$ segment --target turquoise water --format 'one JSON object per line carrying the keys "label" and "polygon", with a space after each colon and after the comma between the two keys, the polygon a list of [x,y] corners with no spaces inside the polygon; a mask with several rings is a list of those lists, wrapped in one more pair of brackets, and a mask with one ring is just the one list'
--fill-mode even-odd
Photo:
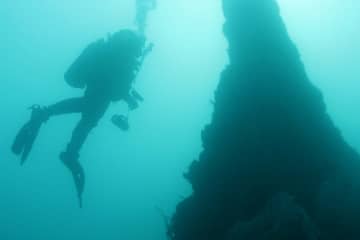
{"label": "turquoise water", "polygon": [[[222,34],[223,19],[220,1],[212,0],[158,0],[158,8],[150,14],[147,31],[148,39],[155,44],[154,50],[146,61],[138,77],[136,87],[146,100],[130,117],[131,130],[125,133],[110,124],[111,114],[127,112],[123,103],[113,104],[97,128],[92,132],[81,153],[81,160],[87,173],[87,184],[84,196],[84,209],[78,208],[71,178],[58,159],[58,155],[64,148],[78,119],[77,115],[63,116],[52,119],[43,127],[26,165],[21,168],[17,158],[10,153],[10,145],[18,129],[29,117],[27,107],[35,103],[48,105],[68,97],[80,96],[81,92],[66,85],[62,77],[64,72],[87,44],[121,28],[134,27],[135,4],[133,0],[93,0],[65,1],[22,0],[14,1],[2,0],[0,4],[0,49],[2,56],[0,67],[0,109],[4,110],[1,118],[0,155],[0,239],[8,240],[87,239],[91,240],[106,239],[113,240],[165,239],[165,225],[159,208],[169,217],[178,202],[190,193],[191,188],[181,176],[191,162],[196,158],[201,150],[200,131],[211,119],[213,93],[216,88],[220,73],[227,63],[227,44]],[[298,1],[280,0],[281,9],[290,33],[299,48],[311,80],[322,90],[331,115],[350,144],[360,151],[360,114],[358,108],[360,101],[360,35],[357,24],[360,20],[360,3],[354,0],[320,0],[315,3],[309,0]]]}

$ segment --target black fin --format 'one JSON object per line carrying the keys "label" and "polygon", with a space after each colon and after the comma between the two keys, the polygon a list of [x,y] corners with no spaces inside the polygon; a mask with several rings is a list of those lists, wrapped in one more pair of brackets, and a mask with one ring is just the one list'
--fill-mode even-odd
{"label": "black fin", "polygon": [[24,163],[27,159],[32,148],[36,138],[38,135],[42,122],[38,121],[31,121],[31,120],[25,124],[20,130],[16,136],[16,137],[12,145],[12,152],[16,155],[21,155],[21,164],[25,164]]}
{"label": "black fin", "polygon": [[28,123],[21,128],[16,136],[16,137],[12,145],[12,151],[15,155],[19,155],[23,153],[25,143],[27,139],[28,133]]}
{"label": "black fin", "polygon": [[27,159],[37,137],[41,126],[42,124],[40,121],[32,126],[28,130],[27,138],[25,142],[24,143],[23,150],[21,158],[21,165],[23,165]]}
{"label": "black fin", "polygon": [[27,159],[32,148],[36,138],[38,135],[41,125],[46,121],[48,117],[44,111],[44,108],[42,108],[38,105],[34,105],[28,109],[32,110],[31,118],[20,130],[16,136],[12,146],[12,152],[17,155],[21,155],[21,164],[23,164]]}
{"label": "black fin", "polygon": [[79,207],[82,208],[82,195],[84,191],[85,183],[85,174],[83,168],[78,160],[76,159],[67,158],[66,153],[61,153],[60,158],[63,163],[71,173],[73,178],[74,183],[76,190],[79,203]]}
{"label": "black fin", "polygon": [[72,172],[75,185],[77,193],[79,203],[79,207],[82,208],[82,195],[84,191],[85,181],[85,177],[84,172],[82,169],[81,171],[76,173],[77,172]]}

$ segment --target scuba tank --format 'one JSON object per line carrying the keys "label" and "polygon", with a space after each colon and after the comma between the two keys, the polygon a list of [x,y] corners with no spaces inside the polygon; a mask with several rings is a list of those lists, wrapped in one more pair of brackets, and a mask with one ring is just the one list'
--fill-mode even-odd
{"label": "scuba tank", "polygon": [[70,66],[64,75],[64,79],[69,86],[76,88],[84,89],[89,81],[93,78],[94,74],[94,69],[96,69],[96,63],[97,65],[96,59],[98,59],[104,53],[102,53],[105,46],[105,42],[102,38],[88,45],[72,64]]}

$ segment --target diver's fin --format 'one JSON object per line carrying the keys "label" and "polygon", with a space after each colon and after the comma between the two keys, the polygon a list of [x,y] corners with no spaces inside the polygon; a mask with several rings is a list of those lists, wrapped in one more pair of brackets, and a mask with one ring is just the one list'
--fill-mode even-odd
{"label": "diver's fin", "polygon": [[65,166],[68,168],[72,175],[76,190],[79,203],[79,207],[82,208],[82,195],[84,191],[85,181],[85,174],[83,168],[77,158],[79,158],[77,156],[73,156],[65,152],[60,155],[60,158]]}
{"label": "diver's fin", "polygon": [[32,126],[29,132],[28,131],[27,141],[25,141],[25,142],[21,158],[21,165],[23,165],[27,159],[32,148],[36,138],[37,138],[41,125],[41,123],[37,123],[37,124]]}
{"label": "diver's fin", "polygon": [[12,152],[16,155],[21,155],[24,149],[24,145],[26,141],[28,133],[28,123],[26,123],[19,131],[12,145]]}
{"label": "diver's fin", "polygon": [[79,171],[81,172],[72,172],[75,185],[77,193],[79,203],[79,207],[82,208],[82,195],[84,191],[85,181],[85,176],[83,170]]}
{"label": "diver's fin", "polygon": [[78,195],[79,207],[79,208],[83,208],[83,206],[82,195],[80,195],[79,197]]}
{"label": "diver's fin", "polygon": [[16,136],[16,137],[13,143],[12,148],[13,153],[17,155],[21,155],[21,164],[24,164],[28,157],[36,138],[38,135],[41,126],[43,122],[47,120],[43,111],[38,105],[35,105],[29,109],[33,110],[32,111],[31,118],[20,130]]}
{"label": "diver's fin", "polygon": [[72,173],[72,174],[76,190],[79,204],[79,207],[82,208],[82,196],[84,189],[84,176],[85,175],[73,172]]}

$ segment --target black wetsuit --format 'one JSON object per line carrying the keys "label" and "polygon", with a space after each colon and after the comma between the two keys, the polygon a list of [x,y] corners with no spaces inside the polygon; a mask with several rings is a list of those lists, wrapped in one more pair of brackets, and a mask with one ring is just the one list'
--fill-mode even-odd
{"label": "black wetsuit", "polygon": [[86,49],[87,53],[85,57],[91,64],[84,64],[84,66],[74,66],[80,68],[78,71],[86,71],[87,79],[86,89],[83,97],[74,98],[68,99],[47,107],[47,113],[49,117],[66,114],[77,113],[81,113],[81,119],[73,131],[72,137],[67,147],[66,152],[72,155],[78,155],[78,154],[90,131],[96,126],[107,110],[111,102],[122,100],[126,101],[130,91],[132,82],[135,76],[136,62],[134,59],[128,59],[114,54],[108,47],[104,41],[99,41],[91,45],[91,48]]}
{"label": "black wetsuit", "polygon": [[68,145],[66,152],[77,154],[81,148],[87,137],[90,131],[95,127],[106,111],[110,103],[111,102],[104,98],[103,99],[95,98],[88,96],[85,93],[84,97],[74,98],[68,99],[55,104],[48,107],[48,111],[49,117],[58,115],[74,113],[81,113],[81,118],[77,125],[73,131],[71,140]]}

